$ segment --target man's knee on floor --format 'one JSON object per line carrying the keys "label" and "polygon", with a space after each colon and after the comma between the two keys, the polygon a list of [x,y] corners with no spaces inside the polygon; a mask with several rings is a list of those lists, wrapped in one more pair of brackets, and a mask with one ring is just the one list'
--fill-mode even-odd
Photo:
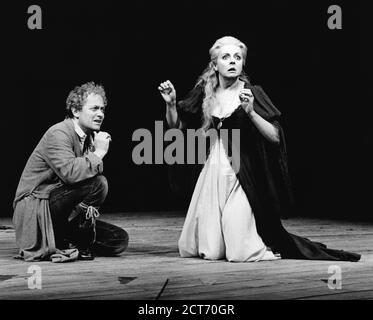
{"label": "man's knee on floor", "polygon": [[117,238],[116,236],[117,242],[117,243],[115,246],[115,248],[113,248],[114,254],[118,254],[123,252],[127,249],[129,240],[129,238],[128,234],[124,229],[120,229],[120,232],[118,229]]}
{"label": "man's knee on floor", "polygon": [[111,235],[109,239],[100,241],[97,241],[94,246],[94,249],[95,253],[101,256],[114,256],[119,254],[123,252],[127,249],[128,245],[129,239],[128,233],[123,229],[118,227]]}

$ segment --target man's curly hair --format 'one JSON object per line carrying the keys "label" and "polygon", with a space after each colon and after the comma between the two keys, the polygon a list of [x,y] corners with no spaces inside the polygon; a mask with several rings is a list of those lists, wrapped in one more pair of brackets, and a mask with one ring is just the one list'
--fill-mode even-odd
{"label": "man's curly hair", "polygon": [[72,118],[74,117],[72,109],[81,110],[86,101],[87,96],[92,93],[99,95],[103,98],[104,106],[108,105],[107,104],[107,99],[105,93],[104,87],[101,85],[97,85],[93,82],[89,82],[80,86],[76,86],[69,94],[66,101],[66,109],[67,113],[66,118]]}

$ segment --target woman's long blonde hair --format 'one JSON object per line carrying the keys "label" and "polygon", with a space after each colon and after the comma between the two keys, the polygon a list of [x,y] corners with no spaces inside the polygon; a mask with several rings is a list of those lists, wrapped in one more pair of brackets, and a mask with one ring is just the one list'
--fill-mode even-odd
{"label": "woman's long blonde hair", "polygon": [[[215,101],[215,96],[216,90],[219,84],[218,72],[214,70],[218,56],[220,50],[222,46],[227,45],[235,45],[242,49],[243,65],[245,65],[246,57],[247,53],[247,49],[246,45],[239,40],[233,37],[229,36],[225,36],[217,40],[209,50],[210,57],[210,61],[207,67],[200,76],[197,81],[196,86],[201,86],[204,90],[204,97],[202,105],[203,117],[203,121],[202,128],[205,132],[210,127],[212,120],[212,112]],[[249,80],[246,74],[242,71],[240,78],[244,81],[249,83]]]}

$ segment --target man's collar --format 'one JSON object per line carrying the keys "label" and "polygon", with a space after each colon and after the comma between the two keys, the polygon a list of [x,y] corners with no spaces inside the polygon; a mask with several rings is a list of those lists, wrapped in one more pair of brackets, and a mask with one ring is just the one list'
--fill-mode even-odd
{"label": "man's collar", "polygon": [[77,133],[81,140],[84,140],[86,138],[87,134],[85,134],[85,133],[78,124],[78,120],[74,118],[72,119],[74,126],[76,134]]}

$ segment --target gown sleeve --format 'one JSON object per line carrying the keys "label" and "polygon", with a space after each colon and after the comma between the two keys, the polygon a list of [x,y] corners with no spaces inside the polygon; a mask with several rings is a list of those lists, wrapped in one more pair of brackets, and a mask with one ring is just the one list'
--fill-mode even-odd
{"label": "gown sleeve", "polygon": [[[174,196],[177,198],[187,207],[193,192],[194,186],[202,166],[197,164],[187,164],[186,156],[187,152],[186,143],[184,149],[184,164],[178,164],[168,165],[168,176],[170,189]],[[176,127],[180,128],[179,124],[180,120],[183,124],[182,132],[186,138],[186,129],[194,129],[196,130],[200,128],[202,124],[202,115],[203,89],[201,85],[196,85],[186,96],[183,100],[177,101],[176,108],[178,115],[178,122]]]}
{"label": "gown sleeve", "polygon": [[254,97],[254,110],[262,117],[268,121],[272,122],[277,120],[281,117],[281,113],[274,105],[271,100],[268,96],[264,91],[262,87],[257,85],[245,85],[245,87],[250,89],[253,93]]}
{"label": "gown sleeve", "polygon": [[203,90],[202,86],[198,85],[190,91],[186,97],[186,98],[177,102],[176,106],[179,120],[183,122],[186,128],[190,128],[197,129],[201,127],[202,123],[202,110],[203,94]]}
{"label": "gown sleeve", "polygon": [[258,179],[257,185],[263,185],[264,191],[260,193],[267,196],[262,201],[271,203],[273,214],[279,218],[286,218],[294,214],[295,204],[291,179],[288,166],[288,160],[286,146],[285,134],[281,124],[281,112],[273,103],[269,97],[264,91],[262,87],[258,85],[252,85],[246,84],[245,88],[251,89],[254,96],[254,109],[256,113],[276,127],[279,133],[280,141],[278,144],[268,141],[251,122],[249,119],[245,119],[250,125],[252,134],[255,138],[255,157],[260,165],[260,168],[257,168],[253,171],[262,173],[262,177]]}

